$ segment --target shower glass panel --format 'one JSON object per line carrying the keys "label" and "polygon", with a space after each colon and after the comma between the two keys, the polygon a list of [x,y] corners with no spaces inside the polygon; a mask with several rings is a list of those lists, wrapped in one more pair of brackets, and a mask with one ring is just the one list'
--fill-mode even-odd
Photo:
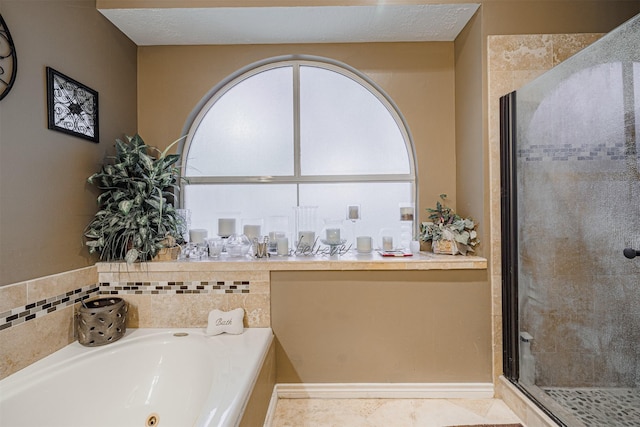
{"label": "shower glass panel", "polygon": [[505,336],[505,361],[518,365],[505,370],[507,376],[562,424],[569,426],[640,426],[640,256],[630,259],[640,247],[640,70],[640,19],[636,17],[589,47],[511,95],[511,117],[510,165],[503,173],[510,174],[512,231],[503,237],[512,256],[503,259],[513,277],[505,281],[508,297],[505,303],[512,316],[510,329]]}

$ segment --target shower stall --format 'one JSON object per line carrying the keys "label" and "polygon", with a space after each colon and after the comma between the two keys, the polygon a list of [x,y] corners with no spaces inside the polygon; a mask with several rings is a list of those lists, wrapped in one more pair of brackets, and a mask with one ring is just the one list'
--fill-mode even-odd
{"label": "shower stall", "polygon": [[636,17],[527,85],[501,99],[502,261],[505,376],[562,426],[640,426],[640,420],[640,104],[640,18]]}

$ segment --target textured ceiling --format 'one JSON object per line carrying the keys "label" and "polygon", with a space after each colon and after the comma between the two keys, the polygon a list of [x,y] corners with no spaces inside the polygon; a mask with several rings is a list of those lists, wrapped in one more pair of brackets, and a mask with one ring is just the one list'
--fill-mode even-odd
{"label": "textured ceiling", "polygon": [[430,4],[425,5],[277,7],[164,8],[160,9],[98,9],[102,14],[138,45],[252,44],[311,43],[437,41],[453,41],[479,7],[479,4]]}

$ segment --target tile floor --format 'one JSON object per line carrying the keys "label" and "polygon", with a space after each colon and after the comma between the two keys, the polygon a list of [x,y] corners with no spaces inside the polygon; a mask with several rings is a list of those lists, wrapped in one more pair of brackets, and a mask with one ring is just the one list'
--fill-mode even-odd
{"label": "tile floor", "polygon": [[457,425],[496,423],[523,423],[502,401],[497,399],[279,399],[276,408],[271,427],[421,427],[439,427]]}

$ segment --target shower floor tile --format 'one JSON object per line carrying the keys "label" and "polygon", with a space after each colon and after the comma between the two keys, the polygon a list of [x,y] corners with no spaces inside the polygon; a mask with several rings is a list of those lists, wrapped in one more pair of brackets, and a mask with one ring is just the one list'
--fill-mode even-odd
{"label": "shower floor tile", "polygon": [[640,389],[624,388],[543,388],[543,390],[557,402],[587,426],[630,427],[636,427],[640,425]]}

